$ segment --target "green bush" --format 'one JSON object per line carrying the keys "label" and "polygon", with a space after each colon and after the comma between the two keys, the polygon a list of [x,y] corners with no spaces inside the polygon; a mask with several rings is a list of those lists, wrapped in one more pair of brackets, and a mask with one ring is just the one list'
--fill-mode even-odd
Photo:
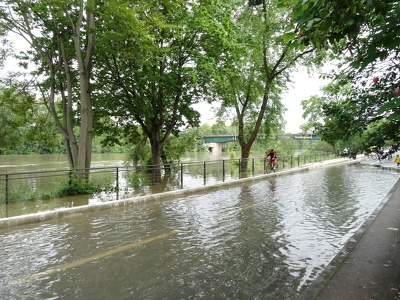
{"label": "green bush", "polygon": [[59,197],[76,195],[83,194],[92,194],[96,192],[101,190],[102,189],[98,186],[94,184],[87,181],[87,180],[76,177],[76,176],[75,172],[70,172],[68,181],[65,186],[61,186],[57,193]]}

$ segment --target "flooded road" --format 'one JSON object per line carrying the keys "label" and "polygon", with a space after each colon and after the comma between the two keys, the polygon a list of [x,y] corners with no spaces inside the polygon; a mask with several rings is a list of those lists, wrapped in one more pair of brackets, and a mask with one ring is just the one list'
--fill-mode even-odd
{"label": "flooded road", "polygon": [[136,203],[129,207],[73,216],[44,223],[0,231],[0,299],[296,299],[301,291],[316,277],[378,206],[399,178],[398,172],[357,164],[345,166],[337,166],[271,178],[254,183],[173,200]]}

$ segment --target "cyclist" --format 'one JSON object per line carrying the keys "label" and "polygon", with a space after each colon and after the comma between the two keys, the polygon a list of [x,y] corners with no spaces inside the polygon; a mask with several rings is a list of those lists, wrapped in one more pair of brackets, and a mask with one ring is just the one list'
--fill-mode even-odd
{"label": "cyclist", "polygon": [[271,169],[274,170],[275,170],[277,162],[277,153],[273,150],[275,149],[271,149],[267,154],[265,158],[269,158],[269,164],[271,165]]}

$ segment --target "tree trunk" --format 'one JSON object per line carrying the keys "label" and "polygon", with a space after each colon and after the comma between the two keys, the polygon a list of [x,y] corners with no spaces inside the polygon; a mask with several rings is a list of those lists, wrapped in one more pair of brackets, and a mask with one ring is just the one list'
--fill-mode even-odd
{"label": "tree trunk", "polygon": [[247,177],[248,163],[249,158],[250,154],[251,146],[253,144],[246,143],[242,145],[241,146],[241,159],[240,168],[241,178],[246,177]]}
{"label": "tree trunk", "polygon": [[78,154],[78,158],[76,168],[79,170],[87,170],[84,172],[79,172],[80,176],[78,177],[83,177],[88,180],[89,174],[89,170],[91,162],[92,140],[93,114],[91,97],[89,93],[89,84],[88,80],[85,76],[81,76],[80,82],[81,92],[81,120],[79,136]]}
{"label": "tree trunk", "polygon": [[76,168],[79,170],[85,170],[85,172],[79,172],[79,177],[88,179],[89,175],[89,169],[91,165],[92,140],[93,124],[93,112],[90,85],[90,80],[92,61],[92,53],[94,48],[95,38],[94,28],[95,26],[94,15],[89,7],[94,4],[88,1],[86,8],[86,20],[87,24],[86,33],[86,43],[84,51],[81,48],[81,31],[84,9],[82,8],[76,23],[72,25],[74,34],[74,40],[75,52],[77,60],[79,73],[80,98],[81,102],[81,122],[80,126],[77,163]]}
{"label": "tree trunk", "polygon": [[153,133],[153,138],[151,141],[152,160],[152,164],[153,164],[151,172],[152,172],[152,180],[153,184],[161,182],[161,154],[162,148],[161,144],[158,139],[158,135],[157,133]]}

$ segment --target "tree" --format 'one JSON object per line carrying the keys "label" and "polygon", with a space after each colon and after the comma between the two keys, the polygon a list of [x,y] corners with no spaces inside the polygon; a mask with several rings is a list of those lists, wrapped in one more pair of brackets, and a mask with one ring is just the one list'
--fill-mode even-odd
{"label": "tree", "polygon": [[1,31],[0,33],[0,69],[3,69],[6,61],[12,54],[13,52],[13,44],[6,38],[2,36]]}
{"label": "tree", "polygon": [[102,47],[96,54],[96,80],[101,89],[96,97],[101,100],[102,107],[97,111],[99,116],[103,113],[111,116],[121,126],[140,126],[142,133],[148,138],[151,148],[151,162],[154,166],[153,181],[161,181],[161,160],[163,156],[163,149],[171,135],[176,135],[187,126],[199,126],[199,113],[190,106],[200,100],[200,94],[204,95],[209,69],[208,61],[215,55],[208,56],[204,53],[210,54],[209,50],[216,51],[218,47],[218,31],[224,21],[224,14],[208,1],[199,1],[189,2],[180,0],[168,1],[158,1],[135,1],[129,4],[122,4],[108,8],[114,10],[109,19],[105,17],[102,29],[104,33],[99,40],[100,45],[111,45],[111,47]]}
{"label": "tree", "polygon": [[29,142],[34,143],[35,147],[32,147],[32,151],[36,153],[49,153],[60,152],[64,153],[64,148],[62,145],[63,138],[57,129],[55,125],[52,117],[46,107],[37,100],[33,108],[33,115],[30,121],[29,126],[26,130],[24,137],[24,140]]}
{"label": "tree", "polygon": [[15,85],[0,90],[0,152],[11,148],[16,147],[23,143],[24,139],[23,137],[27,127],[32,118],[34,106],[35,98],[19,86]]}
{"label": "tree", "polygon": [[[36,65],[34,72],[38,79],[37,86],[41,92],[46,105],[64,139],[69,162],[71,169],[82,169],[90,168],[92,144],[92,126],[93,120],[91,89],[92,56],[95,43],[95,0],[81,1],[66,1],[56,0],[51,2],[45,1],[30,2],[26,1],[9,0],[2,3],[0,14],[2,21],[0,25],[2,30],[13,32],[26,40],[31,47],[22,58],[28,59]],[[62,100],[62,115],[60,116],[56,108],[57,96]],[[75,136],[74,127],[79,124],[79,137]],[[89,175],[85,171],[85,176]]]}
{"label": "tree", "polygon": [[302,117],[308,121],[302,125],[302,130],[307,131],[311,130],[316,134],[320,135],[322,140],[330,144],[336,153],[336,144],[342,141],[349,141],[352,137],[361,135],[364,129],[369,122],[368,117],[364,114],[362,106],[355,106],[352,99],[354,95],[351,84],[340,81],[336,81],[329,84],[322,88],[325,96],[314,96],[301,102],[304,112]]}
{"label": "tree", "polygon": [[30,93],[26,86],[18,84],[9,84],[9,86],[0,89],[0,151],[13,150],[18,150],[30,144],[29,151],[38,151],[42,150],[48,152],[57,147],[60,142],[60,137],[57,133],[54,125],[48,117],[48,112],[43,106],[39,104],[35,96]]}
{"label": "tree", "polygon": [[382,119],[369,125],[363,133],[362,137],[363,139],[363,144],[364,150],[372,146],[375,146],[379,148],[389,145],[398,144],[400,140],[399,125],[399,121],[391,121],[386,119]]}
{"label": "tree", "polygon": [[[371,103],[374,116],[388,117],[394,120],[400,120],[400,103],[399,96],[400,92],[399,61],[400,42],[398,38],[398,33],[400,29],[400,21],[398,17],[400,10],[399,1],[392,0],[384,1],[359,0],[335,1],[297,0],[288,2],[279,0],[280,6],[290,6],[293,10],[291,23],[296,24],[298,32],[302,35],[298,43],[312,44],[318,47],[329,48],[341,62],[342,71],[349,75],[348,80],[352,82],[354,88],[361,92],[360,103],[361,99],[365,99],[365,94],[372,91],[375,96],[376,103]],[[381,84],[372,89],[365,89],[365,79],[376,82]],[[286,35],[295,34],[292,27],[288,26]],[[386,101],[381,101],[382,97]]]}
{"label": "tree", "polygon": [[282,114],[284,109],[280,101],[280,95],[289,80],[289,71],[295,67],[297,61],[308,54],[313,52],[313,47],[300,47],[296,48],[294,42],[286,36],[282,36],[282,27],[290,12],[285,8],[277,8],[272,1],[250,1],[250,7],[237,7],[236,13],[232,16],[234,24],[230,33],[226,38],[231,42],[226,42],[226,52],[219,63],[222,76],[216,77],[217,93],[223,102],[222,109],[234,108],[238,131],[238,138],[241,149],[241,156],[242,160],[241,171],[245,171],[252,146],[260,130],[264,128],[264,133],[269,134],[282,123]]}

